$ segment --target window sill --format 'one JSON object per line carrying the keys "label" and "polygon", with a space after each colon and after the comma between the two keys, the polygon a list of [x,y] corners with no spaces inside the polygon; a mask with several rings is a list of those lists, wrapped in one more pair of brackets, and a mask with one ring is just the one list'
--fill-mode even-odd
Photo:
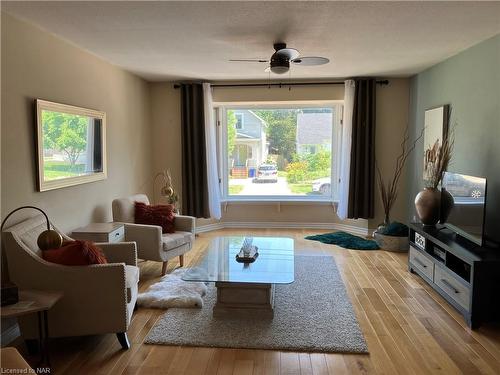
{"label": "window sill", "polygon": [[309,205],[307,204],[320,205],[338,205],[338,201],[329,199],[322,199],[300,198],[273,197],[272,197],[234,197],[229,197],[221,200],[221,202],[225,204],[229,204],[233,203],[238,204],[302,204]]}

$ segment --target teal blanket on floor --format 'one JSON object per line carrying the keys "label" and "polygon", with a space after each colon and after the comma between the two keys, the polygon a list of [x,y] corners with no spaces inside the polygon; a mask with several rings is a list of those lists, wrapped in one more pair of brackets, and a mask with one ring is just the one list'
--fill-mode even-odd
{"label": "teal blanket on floor", "polygon": [[306,236],[305,239],[317,241],[328,244],[334,244],[348,249],[361,250],[375,250],[380,249],[376,242],[372,240],[368,240],[345,232],[339,231],[341,232],[336,232],[317,235]]}

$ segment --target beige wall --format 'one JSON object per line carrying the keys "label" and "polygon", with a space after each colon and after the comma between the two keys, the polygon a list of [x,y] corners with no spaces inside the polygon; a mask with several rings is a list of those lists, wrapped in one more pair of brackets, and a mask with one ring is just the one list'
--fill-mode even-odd
{"label": "beige wall", "polygon": [[[173,90],[173,83],[151,83],[151,114],[153,134],[152,142],[153,158],[152,165],[155,173],[168,168],[171,173],[174,189],[180,192],[182,182],[181,159],[181,137],[180,114],[180,90]],[[157,191],[155,201],[159,198]],[[160,184],[158,181],[157,189]]]}
{"label": "beige wall", "polygon": [[[400,147],[408,121],[409,97],[409,79],[390,79],[390,84],[387,86],[382,86],[377,88],[376,127],[376,158],[378,162],[385,181],[392,177],[395,167],[395,161],[401,151]],[[395,220],[406,223],[408,215],[408,209],[406,197],[408,193],[407,184],[407,167],[402,174],[399,185],[399,191],[398,198],[391,212],[391,220]],[[384,215],[378,188],[378,185],[375,192],[375,218],[369,221],[369,228],[374,229],[383,221]]]}
{"label": "beige wall", "polygon": [[[147,82],[108,63],[42,30],[2,13],[2,68],[2,114],[1,143],[2,160],[1,181],[2,217],[17,206],[29,204],[43,207],[50,216],[65,232],[93,221],[111,220],[111,200],[116,197],[123,196],[142,191],[150,192],[152,168],[151,163],[152,154],[150,116],[150,89]],[[107,115],[107,144],[108,178],[102,181],[40,193],[36,191],[34,124],[35,115],[33,102],[37,98],[105,111]]]}
{"label": "beige wall", "polygon": [[[179,90],[174,89],[172,82],[152,84],[152,114],[154,134],[154,146],[153,163],[156,169],[170,168],[178,189],[181,189],[180,116],[180,99]],[[372,220],[353,220],[341,221],[337,216],[332,206],[323,204],[282,204],[280,208],[275,204],[241,204],[231,203],[223,213],[222,222],[281,222],[338,223],[367,228],[375,228],[383,219],[383,211],[378,198],[377,192],[376,218]],[[399,147],[408,118],[408,99],[409,81],[405,79],[391,79],[390,85],[377,87],[377,132],[376,139],[377,157],[384,175],[390,175],[393,170],[393,162],[399,151]],[[213,99],[216,102],[288,101],[325,100],[343,100],[343,85],[337,86],[316,86],[285,88],[214,88]],[[391,218],[403,221],[407,218],[407,209],[404,198],[397,201]],[[405,176],[403,176],[399,195],[404,197],[406,193]],[[199,220],[198,225],[213,223],[213,220]]]}

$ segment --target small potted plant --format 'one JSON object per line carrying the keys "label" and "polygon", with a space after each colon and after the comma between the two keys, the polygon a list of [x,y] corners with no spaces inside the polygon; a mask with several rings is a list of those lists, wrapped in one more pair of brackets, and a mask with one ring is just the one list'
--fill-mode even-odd
{"label": "small potted plant", "polygon": [[417,142],[422,138],[424,132],[423,128],[419,136],[410,144],[409,133],[408,127],[406,127],[401,147],[401,153],[396,159],[396,163],[393,175],[385,182],[377,162],[376,167],[377,179],[380,195],[384,210],[384,222],[378,226],[377,230],[373,234],[376,241],[380,248],[391,251],[408,251],[408,227],[404,224],[397,222],[391,222],[390,217],[391,210],[398,196],[398,187],[399,181],[404,169],[405,164],[410,154],[415,148]]}

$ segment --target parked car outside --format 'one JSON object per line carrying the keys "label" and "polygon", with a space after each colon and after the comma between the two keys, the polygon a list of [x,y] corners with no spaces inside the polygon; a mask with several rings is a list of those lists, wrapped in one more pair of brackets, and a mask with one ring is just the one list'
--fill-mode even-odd
{"label": "parked car outside", "polygon": [[450,194],[451,194],[455,197],[470,197],[476,199],[484,197],[485,193],[485,180],[481,178],[477,177],[453,174],[447,176],[446,184],[446,188]]}
{"label": "parked car outside", "polygon": [[312,191],[318,193],[322,195],[331,195],[331,177],[324,177],[326,178],[322,178],[314,180],[312,186]]}
{"label": "parked car outside", "polygon": [[276,166],[271,164],[261,164],[258,168],[256,178],[252,181],[257,182],[269,182],[276,183],[278,180],[278,171]]}

